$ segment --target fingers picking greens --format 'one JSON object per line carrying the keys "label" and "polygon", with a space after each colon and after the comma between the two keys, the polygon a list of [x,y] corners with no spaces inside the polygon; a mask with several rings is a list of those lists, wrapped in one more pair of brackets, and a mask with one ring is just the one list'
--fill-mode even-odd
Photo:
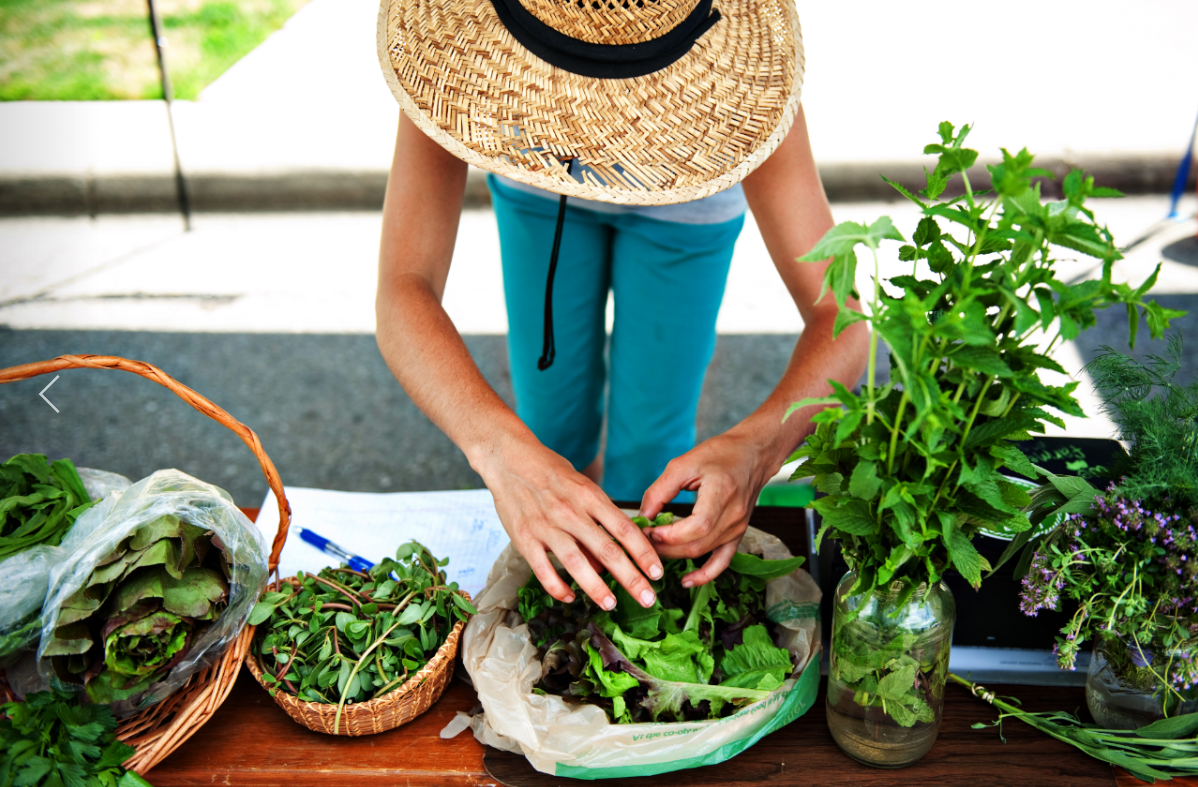
{"label": "fingers picking greens", "polygon": [[[803,562],[802,558],[772,561],[738,552],[731,566],[712,583],[683,589],[680,579],[697,568],[692,560],[665,560],[663,579],[651,583],[658,599],[651,608],[643,608],[610,576],[605,577],[618,602],[614,610],[603,611],[575,586],[575,602],[565,605],[548,594],[534,574],[519,592],[519,613],[526,622],[543,669],[534,691],[599,705],[615,723],[666,722],[722,718],[740,707],[765,698],[791,675],[794,669],[790,652],[773,644],[765,604],[765,582],[789,574]],[[651,521],[641,516],[632,520],[642,527],[669,525],[674,519],[668,512]]]}

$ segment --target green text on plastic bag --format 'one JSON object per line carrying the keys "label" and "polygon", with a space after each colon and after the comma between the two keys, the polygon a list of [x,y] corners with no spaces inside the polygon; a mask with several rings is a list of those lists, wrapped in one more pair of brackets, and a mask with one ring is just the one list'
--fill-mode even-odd
{"label": "green text on plastic bag", "polygon": [[[649,764],[598,768],[579,767],[558,763],[554,772],[557,776],[588,780],[648,776],[723,762],[737,755],[767,735],[790,723],[808,711],[814,703],[820,679],[819,658],[812,658],[769,721],[749,737],[731,742],[705,755]],[[762,701],[767,707],[773,701],[772,697]]]}

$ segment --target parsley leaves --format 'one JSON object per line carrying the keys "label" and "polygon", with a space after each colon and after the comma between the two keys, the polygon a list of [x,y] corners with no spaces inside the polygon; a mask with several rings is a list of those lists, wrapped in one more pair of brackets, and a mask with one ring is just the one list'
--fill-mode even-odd
{"label": "parsley leaves", "polygon": [[93,704],[80,705],[74,696],[55,692],[30,693],[22,703],[10,702],[0,708],[0,787],[149,787],[149,783],[133,771],[123,771],[121,764],[136,752],[133,748],[115,738],[116,721],[108,706]]}

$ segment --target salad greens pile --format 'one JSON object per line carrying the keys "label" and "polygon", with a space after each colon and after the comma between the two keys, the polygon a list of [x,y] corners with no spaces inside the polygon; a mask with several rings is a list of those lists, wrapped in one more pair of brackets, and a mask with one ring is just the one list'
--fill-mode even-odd
{"label": "salad greens pile", "polygon": [[[774,645],[765,608],[765,582],[791,573],[805,560],[801,557],[773,561],[738,552],[727,569],[714,582],[688,589],[681,586],[681,578],[697,568],[692,560],[665,560],[663,579],[650,582],[658,598],[651,608],[643,608],[613,577],[605,576],[618,602],[611,612],[600,609],[566,576],[576,600],[566,605],[549,595],[534,574],[519,592],[518,612],[527,624],[543,670],[534,691],[584,701],[602,707],[614,723],[664,722],[715,719],[766,697],[795,671],[790,652]],[[674,517],[666,512],[651,523],[641,516],[633,520],[641,526],[670,524]]]}
{"label": "salad greens pile", "polygon": [[92,503],[71,459],[59,459],[47,464],[47,456],[40,454],[18,454],[0,466],[0,560],[39,545],[57,546],[76,520]]}
{"label": "salad greens pile", "polygon": [[423,546],[414,541],[399,546],[395,561],[387,558],[364,574],[345,566],[323,569],[316,575],[300,573],[294,584],[264,594],[249,616],[250,625],[261,625],[253,648],[271,692],[282,690],[305,701],[338,705],[335,729],[345,704],[366,702],[401,687],[409,677],[418,673],[444,643],[456,621],[464,621],[476,610],[441,569],[450,559],[437,559]]}
{"label": "salad greens pile", "polygon": [[27,695],[24,702],[10,702],[0,707],[0,787],[149,787],[148,782],[134,772],[123,770],[120,765],[136,752],[133,748],[115,738],[116,720],[107,705],[79,704],[77,696],[50,692],[38,692]]}
{"label": "salad greens pile", "polygon": [[85,584],[62,604],[53,637],[44,646],[41,657],[50,659],[57,677],[67,683],[82,684],[92,702],[109,703],[132,698],[160,679],[187,655],[192,645],[228,605],[230,569],[225,546],[214,533],[167,514],[133,531],[99,562]]}

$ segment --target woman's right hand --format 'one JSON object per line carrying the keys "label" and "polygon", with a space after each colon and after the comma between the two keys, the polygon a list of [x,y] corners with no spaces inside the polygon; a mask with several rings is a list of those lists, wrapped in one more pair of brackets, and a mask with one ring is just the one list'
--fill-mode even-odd
{"label": "woman's right hand", "polygon": [[572,591],[559,575],[548,556],[553,554],[586,594],[603,609],[613,609],[617,600],[599,573],[604,568],[644,607],[652,606],[656,597],[646,577],[658,580],[663,574],[662,562],[645,535],[596,484],[534,438],[529,434],[509,437],[477,467],[492,494],[500,518],[514,546],[529,563],[545,590],[553,597],[568,604],[575,599]]}
{"label": "woman's right hand", "polygon": [[572,599],[571,591],[558,575],[547,555],[553,553],[595,603],[610,610],[617,600],[598,573],[605,567],[642,605],[651,606],[655,598],[646,576],[662,577],[662,563],[645,536],[596,485],[539,442],[483,377],[441,303],[451,264],[466,177],[466,164],[439,146],[401,113],[395,152],[384,206],[377,295],[377,339],[381,354],[413,402],[465,452],[494,495],[498,513],[514,545],[529,562],[546,590],[560,601]]}

